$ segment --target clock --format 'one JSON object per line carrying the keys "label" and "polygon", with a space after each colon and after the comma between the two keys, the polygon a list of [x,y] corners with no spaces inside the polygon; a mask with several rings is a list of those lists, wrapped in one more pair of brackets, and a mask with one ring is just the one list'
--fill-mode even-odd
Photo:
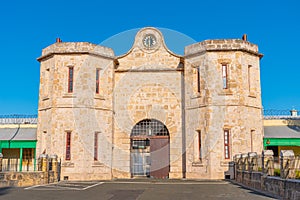
{"label": "clock", "polygon": [[147,48],[149,49],[155,46],[157,42],[155,36],[151,34],[147,34],[143,39],[143,45]]}

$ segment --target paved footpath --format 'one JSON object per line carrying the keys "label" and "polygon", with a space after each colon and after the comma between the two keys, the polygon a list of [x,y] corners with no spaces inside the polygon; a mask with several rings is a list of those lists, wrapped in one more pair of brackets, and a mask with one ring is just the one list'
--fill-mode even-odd
{"label": "paved footpath", "polygon": [[208,200],[212,199],[233,200],[261,200],[274,199],[258,193],[245,189],[226,181],[187,181],[183,180],[179,181],[166,180],[168,181],[146,179],[144,180],[126,180],[108,181],[74,182],[76,181],[61,182],[57,184],[52,184],[40,186],[35,186],[27,188],[0,188],[0,199],[7,200],[56,200],[60,199],[67,200],[152,200],[156,199],[163,200],[188,200],[199,199]]}

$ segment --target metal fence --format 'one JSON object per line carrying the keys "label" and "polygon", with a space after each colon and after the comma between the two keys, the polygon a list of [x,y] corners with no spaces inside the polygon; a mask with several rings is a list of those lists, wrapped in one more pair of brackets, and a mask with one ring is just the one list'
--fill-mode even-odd
{"label": "metal fence", "polygon": [[21,163],[19,158],[3,158],[2,161],[2,172],[11,171],[17,172],[22,171],[37,171],[38,169],[38,160],[35,161],[34,159],[23,159],[22,162],[22,168],[21,165],[20,167]]}
{"label": "metal fence", "polygon": [[286,110],[269,109],[265,109],[267,110],[263,110],[263,115],[265,119],[272,118],[300,118],[300,111],[295,110],[291,110],[285,109]]}
{"label": "metal fence", "polygon": [[37,124],[37,114],[33,115],[24,115],[18,114],[15,114],[11,115],[0,115],[0,124]]}
{"label": "metal fence", "polygon": [[275,157],[268,155],[264,158],[263,155],[258,155],[250,156],[246,154],[242,154],[235,156],[234,160],[238,170],[253,172],[261,172],[268,175],[280,177],[285,179],[288,178],[296,179],[300,179],[300,155],[295,156],[279,157]]}

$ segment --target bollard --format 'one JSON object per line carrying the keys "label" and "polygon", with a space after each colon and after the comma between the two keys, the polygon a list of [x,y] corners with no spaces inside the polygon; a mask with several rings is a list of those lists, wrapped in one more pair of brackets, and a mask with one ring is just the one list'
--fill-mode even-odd
{"label": "bollard", "polygon": [[291,179],[295,178],[295,156],[293,150],[281,150],[280,153],[280,177],[283,179],[287,179],[291,178]]}
{"label": "bollard", "polygon": [[274,155],[272,150],[264,150],[262,153],[262,166],[263,170],[262,168],[263,173],[269,176],[274,176],[274,160],[273,155]]}

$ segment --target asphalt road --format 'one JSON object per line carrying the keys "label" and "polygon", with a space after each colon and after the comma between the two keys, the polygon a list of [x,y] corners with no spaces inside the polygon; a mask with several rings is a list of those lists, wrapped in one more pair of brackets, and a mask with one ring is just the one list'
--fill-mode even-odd
{"label": "asphalt road", "polygon": [[119,180],[120,181],[96,182],[62,182],[58,184],[54,184],[24,188],[0,188],[0,199],[7,200],[55,200],[59,199],[68,200],[136,200],[153,200],[157,199],[162,200],[185,200],[202,199],[207,200],[211,199],[234,200],[261,200],[274,199],[258,193],[245,189],[226,181],[173,181],[129,180],[125,181]]}

